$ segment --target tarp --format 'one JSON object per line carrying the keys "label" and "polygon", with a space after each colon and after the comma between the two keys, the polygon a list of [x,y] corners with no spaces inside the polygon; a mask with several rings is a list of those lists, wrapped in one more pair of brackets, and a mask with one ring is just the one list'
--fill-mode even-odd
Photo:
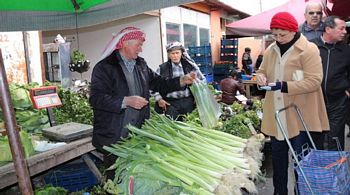
{"label": "tarp", "polygon": [[[23,4],[38,2],[55,6],[55,4],[47,3],[52,1],[54,2],[61,0],[31,0],[26,1],[20,0],[2,0],[0,3],[0,17],[1,19],[0,32],[13,31],[49,30],[55,30],[72,29],[90,26],[100,24],[135,15],[145,12],[158,9],[199,1],[197,0],[109,0],[105,2],[102,0],[76,0],[76,2],[89,2],[93,1],[99,3],[90,5],[91,9],[82,7],[78,12],[73,11],[62,11],[52,10],[52,8],[45,10],[31,10],[25,7],[29,7],[27,6],[20,7],[17,3],[12,5],[18,7],[11,10],[9,6],[14,2],[20,2]],[[70,3],[74,1],[68,0],[63,0],[73,8],[75,8]],[[1,9],[1,4],[4,7]]]}
{"label": "tarp", "polygon": [[331,11],[333,15],[336,15],[349,20],[350,18],[350,0],[333,0],[331,1],[333,4],[332,11]]}
{"label": "tarp", "polygon": [[91,8],[99,4],[105,3],[107,1],[111,1],[109,0],[52,0],[48,1],[38,0],[26,0],[25,2],[22,0],[12,0],[10,1],[0,1],[0,11],[24,11],[22,10],[31,11],[47,11],[70,12],[82,12]]}
{"label": "tarp", "polygon": [[261,36],[270,33],[270,22],[273,15],[279,12],[286,11],[292,14],[297,20],[299,24],[303,23],[305,19],[304,20],[305,2],[302,0],[292,0],[285,4],[275,8],[258,14],[253,16],[248,17],[238,21],[233,22],[227,25],[226,24],[228,34],[234,35],[247,36]]}

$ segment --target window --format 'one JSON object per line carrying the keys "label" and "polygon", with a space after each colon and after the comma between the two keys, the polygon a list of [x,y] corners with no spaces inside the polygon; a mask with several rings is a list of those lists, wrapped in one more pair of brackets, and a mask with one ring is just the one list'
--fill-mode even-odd
{"label": "window", "polygon": [[167,44],[168,44],[175,41],[180,41],[180,25],[178,24],[170,23],[166,23],[166,30]]}
{"label": "window", "polygon": [[200,42],[200,46],[209,45],[209,29],[201,28],[199,28],[199,34]]}
{"label": "window", "polygon": [[184,37],[184,41],[185,47],[193,46],[197,46],[197,27],[194,25],[187,24],[183,24]]}
{"label": "window", "polygon": [[163,42],[164,44],[168,44],[171,42],[178,41],[184,44],[185,47],[187,48],[191,46],[201,46],[210,44],[210,15],[202,13],[188,9],[180,7],[168,7],[170,8],[165,8],[161,10],[162,16],[162,27],[165,28],[164,32],[164,36],[162,36]]}

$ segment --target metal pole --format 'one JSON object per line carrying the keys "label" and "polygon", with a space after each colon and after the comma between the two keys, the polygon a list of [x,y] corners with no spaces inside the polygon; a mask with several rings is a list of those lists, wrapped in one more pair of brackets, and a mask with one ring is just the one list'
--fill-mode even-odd
{"label": "metal pole", "polygon": [[0,104],[4,117],[5,121],[5,125],[8,137],[15,169],[16,171],[17,178],[21,192],[21,194],[26,195],[33,195],[33,189],[32,189],[30,177],[27,165],[24,156],[24,154],[21,142],[20,143],[19,133],[17,130],[17,123],[14,114],[14,110],[12,106],[10,97],[9,93],[9,89],[7,81],[5,69],[2,56],[1,49],[0,51]]}
{"label": "metal pole", "polygon": [[24,49],[25,59],[27,74],[27,80],[29,83],[32,82],[31,75],[31,69],[30,67],[31,63],[29,53],[29,48],[28,50],[29,45],[28,40],[28,33],[27,31],[23,31],[22,33],[23,37]]}

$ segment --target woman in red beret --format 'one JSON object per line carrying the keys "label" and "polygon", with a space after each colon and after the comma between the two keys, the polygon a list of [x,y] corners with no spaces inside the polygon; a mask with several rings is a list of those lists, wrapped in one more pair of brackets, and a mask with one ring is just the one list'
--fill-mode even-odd
{"label": "woman in red beret", "polygon": [[[278,127],[275,118],[275,111],[283,108],[293,103],[299,108],[308,127],[312,135],[318,149],[323,149],[323,142],[324,140],[322,131],[329,130],[328,119],[322,93],[321,84],[323,77],[321,59],[319,56],[319,51],[315,44],[308,42],[306,38],[298,32],[298,24],[295,18],[289,12],[281,12],[274,15],[270,24],[271,33],[275,40],[265,51],[263,60],[257,74],[257,82],[261,89],[267,90],[263,107],[262,132],[271,137],[273,173],[274,194],[283,195],[288,195],[287,183],[288,179],[288,154],[289,148],[285,139]],[[297,153],[301,153],[301,146],[308,142],[308,138],[301,123],[293,109],[288,109],[284,112],[281,112],[280,118],[284,127],[287,131],[289,140],[294,149]]]}

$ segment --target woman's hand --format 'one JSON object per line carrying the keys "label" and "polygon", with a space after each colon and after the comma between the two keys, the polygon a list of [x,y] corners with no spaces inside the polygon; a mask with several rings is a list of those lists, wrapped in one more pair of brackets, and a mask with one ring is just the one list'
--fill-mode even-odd
{"label": "woman's hand", "polygon": [[262,86],[266,86],[267,84],[267,79],[265,75],[260,73],[259,72],[256,76],[257,85]]}

